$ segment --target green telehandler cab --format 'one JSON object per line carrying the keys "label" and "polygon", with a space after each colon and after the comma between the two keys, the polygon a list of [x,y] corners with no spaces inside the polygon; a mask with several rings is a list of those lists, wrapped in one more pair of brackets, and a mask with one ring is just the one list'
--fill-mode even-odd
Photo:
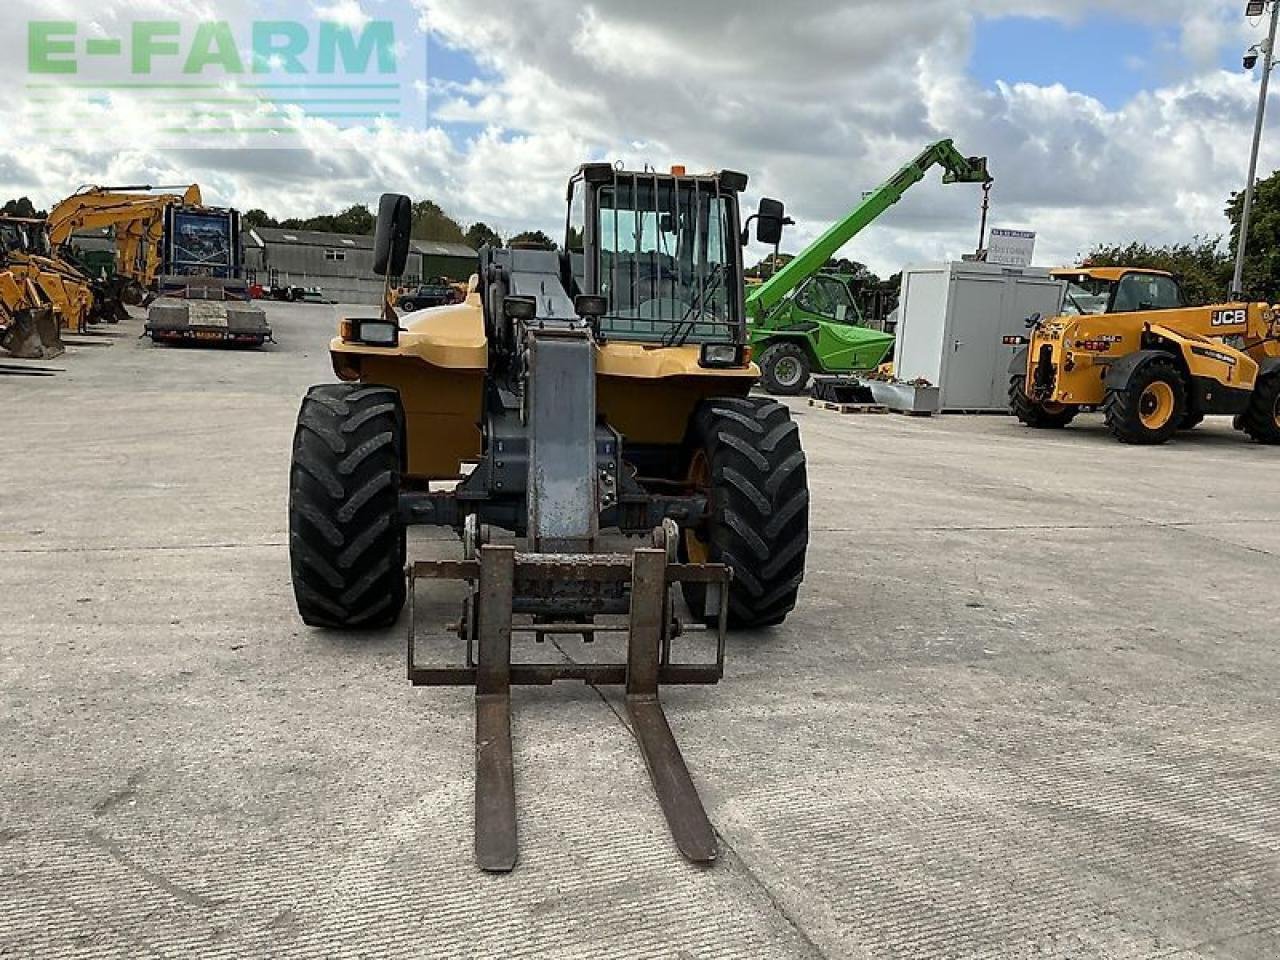
{"label": "green telehandler cab", "polygon": [[934,143],[861,201],[857,207],[762,284],[748,293],[747,314],[753,351],[761,369],[763,387],[773,395],[797,395],[804,391],[813,373],[841,375],[873,369],[886,360],[895,342],[891,335],[856,325],[861,318],[846,279],[822,272],[827,262],[847,243],[891,207],[935,165],[944,167],[944,183],[991,183],[986,157],[965,158],[949,139]]}

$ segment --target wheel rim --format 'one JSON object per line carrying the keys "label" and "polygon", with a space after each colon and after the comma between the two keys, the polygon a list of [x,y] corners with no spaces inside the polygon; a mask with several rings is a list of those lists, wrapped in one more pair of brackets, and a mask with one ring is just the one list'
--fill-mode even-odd
{"label": "wheel rim", "polygon": [[[709,494],[711,483],[711,473],[709,461],[704,451],[698,450],[694,455],[690,465],[688,478],[695,490]],[[684,531],[684,546],[688,562],[692,564],[705,564],[710,562],[710,546],[697,535],[696,531],[690,528]]]}
{"label": "wheel rim", "polygon": [[1175,396],[1172,387],[1164,381],[1158,381],[1149,385],[1140,397],[1139,410],[1140,419],[1144,427],[1151,430],[1159,430],[1168,424],[1172,418],[1175,405]]}
{"label": "wheel rim", "polygon": [[801,367],[798,361],[792,357],[783,357],[774,364],[774,377],[783,386],[793,386],[799,381],[801,374]]}

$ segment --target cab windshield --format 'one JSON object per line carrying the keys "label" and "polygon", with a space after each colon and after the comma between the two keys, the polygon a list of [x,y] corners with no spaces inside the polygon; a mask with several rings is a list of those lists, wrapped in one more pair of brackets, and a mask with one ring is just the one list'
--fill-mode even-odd
{"label": "cab windshield", "polygon": [[732,339],[737,314],[735,248],[732,197],[720,194],[705,181],[624,176],[599,188],[598,217],[600,293],[609,300],[605,327],[632,335],[682,342]]}
{"label": "cab windshield", "polygon": [[1082,276],[1069,280],[1063,310],[1064,315],[1072,316],[1105,314],[1111,301],[1112,292],[1115,286],[1115,282]]}

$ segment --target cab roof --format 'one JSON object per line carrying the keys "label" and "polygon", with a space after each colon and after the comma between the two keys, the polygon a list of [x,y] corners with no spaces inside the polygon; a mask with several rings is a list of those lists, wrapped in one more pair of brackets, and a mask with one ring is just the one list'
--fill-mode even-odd
{"label": "cab roof", "polygon": [[1085,275],[1101,281],[1117,282],[1126,275],[1133,273],[1168,277],[1172,278],[1173,274],[1163,271],[1146,268],[1124,267],[1076,267],[1055,269],[1050,272],[1056,279],[1065,279],[1071,277]]}

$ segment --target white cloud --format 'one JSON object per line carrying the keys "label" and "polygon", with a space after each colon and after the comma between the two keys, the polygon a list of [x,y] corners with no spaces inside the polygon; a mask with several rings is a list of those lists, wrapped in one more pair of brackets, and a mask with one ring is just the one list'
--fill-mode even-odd
{"label": "white cloud", "polygon": [[[872,0],[733,1],[529,0],[414,0],[443,41],[473,55],[485,74],[468,84],[432,84],[430,102],[437,122],[475,124],[469,140],[455,143],[441,130],[339,131],[322,121],[308,121],[300,148],[292,151],[158,151],[147,147],[146,117],[123,111],[118,122],[137,132],[133,149],[106,151],[75,135],[40,142],[11,125],[0,131],[0,195],[27,193],[47,204],[87,181],[200,180],[211,200],[303,216],[354,202],[373,203],[384,188],[431,197],[464,221],[482,219],[504,230],[561,228],[564,180],[577,163],[591,159],[740,169],[752,175],[752,197],[765,193],[785,199],[799,224],[788,245],[811,238],[932,139],[951,135],[965,152],[989,154],[996,177],[993,223],[1039,230],[1044,261],[1064,261],[1100,242],[1145,239],[1160,242],[1223,231],[1225,197],[1243,181],[1256,86],[1250,77],[1217,69],[1221,52],[1254,36],[1234,0],[1179,0],[1137,5],[1125,0],[925,0],[894,5]],[[1175,39],[1157,73],[1163,85],[1116,109],[1060,86],[1013,85],[981,90],[966,73],[976,17],[1018,13],[1076,22],[1099,11],[1168,27]],[[845,251],[887,273],[907,262],[966,253],[976,244],[979,190],[942,186],[935,174]],[[1280,140],[1270,134],[1263,168],[1280,165]],[[377,14],[373,6],[338,0],[327,5]],[[113,14],[130,4],[105,0],[99,6]]]}

